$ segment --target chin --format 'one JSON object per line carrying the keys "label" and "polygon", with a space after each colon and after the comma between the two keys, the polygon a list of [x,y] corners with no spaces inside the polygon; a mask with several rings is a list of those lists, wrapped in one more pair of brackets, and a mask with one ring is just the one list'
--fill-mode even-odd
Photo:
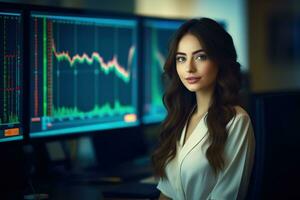
{"label": "chin", "polygon": [[196,92],[202,89],[202,87],[200,86],[193,86],[189,85],[185,87],[191,92]]}

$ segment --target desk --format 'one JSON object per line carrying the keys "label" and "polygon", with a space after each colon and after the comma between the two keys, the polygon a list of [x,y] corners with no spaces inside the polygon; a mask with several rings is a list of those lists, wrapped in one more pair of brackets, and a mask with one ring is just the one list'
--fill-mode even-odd
{"label": "desk", "polygon": [[[86,200],[128,200],[155,200],[159,197],[159,192],[154,184],[147,184],[136,182],[112,184],[76,184],[69,183],[65,182],[55,183],[54,182],[50,184],[39,184],[35,189],[36,193],[43,194],[47,194],[49,198],[40,198],[42,200]],[[33,200],[37,199],[32,194],[32,198],[27,198],[27,200]]]}

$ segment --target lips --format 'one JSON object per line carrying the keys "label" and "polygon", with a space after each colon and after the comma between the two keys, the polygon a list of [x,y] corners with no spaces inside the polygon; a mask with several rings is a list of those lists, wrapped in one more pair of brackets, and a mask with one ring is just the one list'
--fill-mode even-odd
{"label": "lips", "polygon": [[186,78],[186,79],[189,84],[193,84],[198,82],[201,78],[202,77],[190,77]]}

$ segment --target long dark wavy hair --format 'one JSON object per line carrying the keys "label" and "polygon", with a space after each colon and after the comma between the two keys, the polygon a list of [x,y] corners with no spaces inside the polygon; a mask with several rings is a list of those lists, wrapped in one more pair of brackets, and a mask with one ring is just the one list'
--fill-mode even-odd
{"label": "long dark wavy hair", "polygon": [[209,58],[213,60],[217,65],[218,71],[211,104],[205,119],[208,127],[208,137],[210,144],[206,152],[206,156],[216,176],[224,168],[225,162],[223,154],[228,134],[226,128],[227,123],[236,115],[234,106],[240,104],[239,93],[241,82],[241,76],[240,65],[237,61],[237,56],[232,37],[226,32],[222,26],[212,19],[206,18],[199,19],[192,19],[184,23],[176,32],[173,37],[169,47],[169,53],[164,66],[164,77],[167,81],[167,87],[163,97],[163,101],[168,113],[161,126],[158,146],[152,155],[152,159],[155,175],[162,178],[166,178],[165,170],[166,164],[176,156],[176,145],[180,138],[182,131],[191,111],[196,104],[196,98],[195,93],[186,89],[179,77],[176,70],[176,55],[178,44],[182,37],[186,34],[192,34],[199,40]]}

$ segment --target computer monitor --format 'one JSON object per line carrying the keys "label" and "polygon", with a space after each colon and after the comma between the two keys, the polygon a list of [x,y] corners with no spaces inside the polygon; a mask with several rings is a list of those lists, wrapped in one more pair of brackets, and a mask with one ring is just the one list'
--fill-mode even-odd
{"label": "computer monitor", "polygon": [[101,130],[135,126],[139,125],[138,114],[137,89],[137,26],[137,20],[133,17],[113,17],[77,14],[66,14],[34,11],[30,13],[31,28],[30,39],[31,57],[30,62],[31,78],[30,91],[31,95],[30,116],[30,137],[41,137]]}
{"label": "computer monitor", "polygon": [[164,91],[164,86],[162,78],[163,68],[166,58],[168,51],[169,44],[172,36],[179,27],[183,22],[183,20],[159,19],[147,19],[147,18],[142,21],[143,29],[143,63],[144,74],[143,81],[143,86],[144,84],[143,93],[144,97],[142,122],[145,124],[156,123],[161,122],[166,116],[167,112],[163,104],[162,98]]}
{"label": "computer monitor", "polygon": [[22,41],[23,37],[22,30],[22,19],[21,12],[13,11],[6,11],[0,10],[0,72],[0,142],[5,142],[15,140],[19,140],[23,138],[22,110],[23,86],[23,82],[22,73],[23,69],[22,48]]}

